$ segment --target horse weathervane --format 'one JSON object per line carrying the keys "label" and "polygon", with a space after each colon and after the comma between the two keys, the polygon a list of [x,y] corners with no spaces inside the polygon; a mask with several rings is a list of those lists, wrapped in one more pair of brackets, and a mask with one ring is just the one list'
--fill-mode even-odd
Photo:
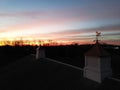
{"label": "horse weathervane", "polygon": [[99,39],[98,39],[101,34],[101,32],[96,31],[96,43],[98,43]]}

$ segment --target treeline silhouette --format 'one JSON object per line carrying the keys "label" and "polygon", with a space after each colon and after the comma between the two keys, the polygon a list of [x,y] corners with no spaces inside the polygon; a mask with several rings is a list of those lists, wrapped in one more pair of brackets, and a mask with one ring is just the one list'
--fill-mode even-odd
{"label": "treeline silhouette", "polygon": [[24,40],[21,38],[18,40],[1,40],[0,42],[0,46],[7,46],[5,45],[14,46],[21,46],[32,45],[30,46],[42,45],[47,46],[54,45],[55,46],[60,44],[55,41],[51,40],[44,40],[46,41],[40,40],[33,40],[35,39],[31,40]]}
{"label": "treeline silhouette", "polygon": [[55,46],[45,47],[46,49],[46,53],[47,57],[60,61],[66,63],[81,67],[84,67],[84,54],[88,49],[92,47],[92,45],[78,45],[74,44],[76,45],[72,45],[60,46]]}
{"label": "treeline silhouette", "polygon": [[[79,45],[81,46],[74,44],[76,45],[66,45],[62,46],[64,45],[58,46],[43,46],[45,49],[46,57],[61,61],[62,62],[63,62],[79,66],[83,67],[84,63],[84,52],[85,52],[93,45]],[[32,54],[36,54],[36,48],[39,46],[33,46],[27,45],[19,46],[21,45],[11,46],[8,45],[4,46],[0,46],[0,67],[4,66],[12,62],[14,62],[27,55]]]}
{"label": "treeline silhouette", "polygon": [[12,62],[14,62],[27,55],[31,53],[33,53],[34,49],[34,47],[28,46],[11,46],[5,45],[7,46],[0,46],[0,67],[2,67]]}

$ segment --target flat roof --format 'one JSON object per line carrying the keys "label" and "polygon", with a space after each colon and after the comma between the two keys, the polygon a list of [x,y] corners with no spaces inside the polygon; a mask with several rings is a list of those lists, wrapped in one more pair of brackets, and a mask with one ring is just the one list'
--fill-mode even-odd
{"label": "flat roof", "polygon": [[89,90],[87,89],[92,90],[90,89],[99,90],[97,89],[101,90],[106,89],[104,90],[110,89],[114,89],[119,88],[120,90],[120,83],[117,82],[109,79],[107,79],[101,84],[99,84],[91,80],[87,79],[83,77],[83,72],[80,70],[70,67],[67,66],[56,62],[53,62],[47,59],[43,59],[35,60],[35,58],[33,55],[29,55],[25,57],[16,62],[12,63],[5,67],[0,69],[0,88],[1,90],[4,89],[21,90],[25,89],[26,90],[32,89],[35,90],[37,89],[42,90]]}

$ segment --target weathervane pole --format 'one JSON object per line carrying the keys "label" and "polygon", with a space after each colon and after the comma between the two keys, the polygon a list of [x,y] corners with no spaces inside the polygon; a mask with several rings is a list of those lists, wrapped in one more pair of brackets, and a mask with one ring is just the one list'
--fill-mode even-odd
{"label": "weathervane pole", "polygon": [[98,39],[101,33],[101,32],[96,31],[96,43],[98,44],[99,39]]}

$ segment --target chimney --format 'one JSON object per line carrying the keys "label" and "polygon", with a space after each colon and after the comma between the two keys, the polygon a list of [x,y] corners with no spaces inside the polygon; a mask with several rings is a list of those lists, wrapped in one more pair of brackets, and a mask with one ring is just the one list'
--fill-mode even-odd
{"label": "chimney", "polygon": [[36,59],[45,58],[45,49],[42,47],[40,46],[36,48]]}

